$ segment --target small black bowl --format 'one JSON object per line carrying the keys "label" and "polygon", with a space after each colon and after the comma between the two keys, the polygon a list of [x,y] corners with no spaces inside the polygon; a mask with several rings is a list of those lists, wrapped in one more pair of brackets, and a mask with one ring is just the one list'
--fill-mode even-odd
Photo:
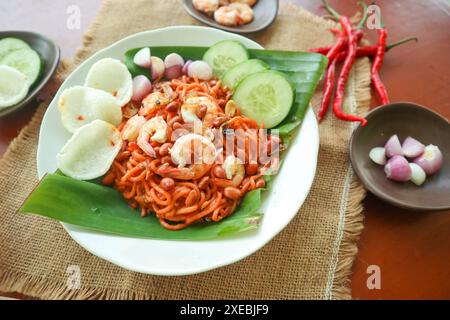
{"label": "small black bowl", "polygon": [[217,23],[214,18],[206,14],[195,9],[192,3],[192,0],[184,0],[183,3],[185,9],[191,16],[200,21],[210,26],[231,32],[238,33],[251,33],[263,30],[271,25],[274,21],[277,16],[278,12],[278,0],[260,0],[255,4],[253,8],[254,14],[254,19],[250,23],[242,25],[235,27],[228,27]]}
{"label": "small black bowl", "polygon": [[[366,188],[378,197],[398,207],[415,210],[445,210],[450,209],[450,122],[436,113],[422,106],[407,102],[397,102],[376,108],[369,113],[366,118],[368,122],[365,127],[359,127],[354,131],[350,141],[350,157],[353,168]],[[425,181],[420,187],[410,182],[396,182],[386,179],[383,166],[375,164],[369,157],[370,150],[375,147],[382,147],[392,134],[397,134],[401,142],[409,135],[426,145],[433,144],[439,147],[444,157],[444,164],[440,171],[431,176],[427,177]]]}
{"label": "small black bowl", "polygon": [[30,89],[26,97],[22,101],[15,105],[7,108],[0,109],[0,117],[11,113],[23,107],[33,100],[41,89],[42,89],[52,76],[56,70],[60,57],[60,51],[58,46],[50,39],[40,34],[27,31],[0,31],[0,40],[8,37],[12,37],[20,39],[24,41],[33,49],[37,51],[44,63],[44,67],[39,79]]}

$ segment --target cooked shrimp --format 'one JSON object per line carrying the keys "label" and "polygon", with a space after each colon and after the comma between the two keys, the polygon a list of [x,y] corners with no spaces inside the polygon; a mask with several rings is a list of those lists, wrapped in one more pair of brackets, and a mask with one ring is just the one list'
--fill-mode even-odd
{"label": "cooked shrimp", "polygon": [[230,6],[222,6],[214,12],[214,20],[218,23],[222,25],[229,26],[237,26],[239,21],[238,11],[229,7]]}
{"label": "cooked shrimp", "polygon": [[241,3],[249,5],[251,7],[252,7],[256,4],[257,0],[229,0],[226,2],[235,3]]}
{"label": "cooked shrimp", "polygon": [[149,119],[141,128],[137,140],[138,146],[147,154],[152,157],[156,157],[156,153],[150,143],[150,140],[155,142],[162,143],[166,142],[167,138],[167,130],[168,126],[164,119],[160,116]]}
{"label": "cooked shrimp", "polygon": [[146,122],[146,120],[143,116],[135,115],[129,119],[125,125],[122,132],[122,138],[125,140],[131,141],[135,141],[139,135],[139,133],[142,127]]}
{"label": "cooked shrimp", "polygon": [[[181,108],[181,115],[185,123],[203,121],[203,126],[207,128],[211,126],[214,120],[221,111],[218,105],[214,101],[207,97],[200,96],[188,97],[185,102]],[[199,117],[199,114],[203,118],[202,121]]]}
{"label": "cooked shrimp", "polygon": [[130,118],[137,114],[139,110],[140,107],[138,103],[131,101],[126,104],[126,105],[122,107],[122,114],[124,118]]}
{"label": "cooked shrimp", "polygon": [[159,92],[153,92],[145,97],[142,102],[142,106],[140,110],[139,111],[139,115],[146,115],[153,110],[159,106],[168,104],[170,101],[163,93]]}
{"label": "cooked shrimp", "polygon": [[235,2],[225,6],[223,6],[216,10],[214,14],[214,19],[220,24],[228,26],[236,26],[248,23],[253,20],[253,12],[252,8],[248,5],[244,3]]}
{"label": "cooked shrimp", "polygon": [[174,92],[170,84],[170,81],[166,81],[164,82],[163,82],[155,84],[155,90],[159,91],[162,90],[162,91],[168,98],[172,98],[174,94]]}
{"label": "cooked shrimp", "polygon": [[166,105],[173,101],[173,91],[169,84],[164,83],[160,85],[163,91],[164,92],[155,92],[151,93],[144,98],[142,102],[142,106],[139,111],[139,115],[147,115],[156,108]]}
{"label": "cooked shrimp", "polygon": [[[185,135],[176,140],[170,151],[172,161],[179,166],[177,168],[169,167],[163,167],[156,172],[160,175],[182,180],[198,179],[208,173],[216,157],[216,149],[213,143],[206,138],[197,134],[191,133],[186,135]],[[194,163],[191,163],[192,155],[194,155]]]}
{"label": "cooked shrimp", "polygon": [[218,9],[219,5],[219,0],[193,0],[192,2],[195,9],[196,9],[207,14],[211,14],[215,12],[214,11]]}
{"label": "cooked shrimp", "polygon": [[242,24],[246,24],[252,21],[253,19],[253,10],[248,4],[239,2],[233,2],[235,3],[231,3],[228,7],[232,9],[237,11],[238,13],[239,20],[238,25]]}

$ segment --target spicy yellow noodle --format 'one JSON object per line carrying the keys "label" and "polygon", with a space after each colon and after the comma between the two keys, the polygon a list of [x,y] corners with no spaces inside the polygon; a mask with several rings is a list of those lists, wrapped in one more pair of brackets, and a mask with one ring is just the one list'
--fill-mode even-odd
{"label": "spicy yellow noodle", "polygon": [[[250,129],[257,130],[258,126],[255,121],[241,115],[239,109],[225,113],[226,106],[231,97],[231,91],[217,80],[201,81],[195,78],[184,76],[170,81],[155,84],[152,93],[159,93],[161,97],[149,108],[145,106],[146,97],[141,103],[133,102],[124,107],[124,117],[119,129],[122,133],[132,115],[137,113],[147,120],[160,116],[167,124],[167,140],[163,143],[147,140],[155,154],[150,155],[141,148],[137,142],[125,139],[121,150],[115,159],[111,168],[103,180],[103,184],[111,186],[120,191],[131,207],[140,209],[142,218],[153,212],[163,227],[172,230],[179,230],[199,221],[210,221],[217,222],[233,213],[246,193],[257,188],[262,188],[265,184],[261,169],[268,165],[260,162],[243,164],[245,171],[229,179],[222,165],[216,162],[209,165],[200,165],[202,172],[191,179],[180,178],[178,167],[171,158],[170,151],[177,138],[173,133],[177,130],[192,130],[192,124],[183,122],[181,107],[188,97],[206,97],[217,106],[217,113],[210,117],[200,105],[196,107],[196,114],[203,124],[217,134],[224,135],[224,129],[242,130],[244,142],[231,152],[236,156],[240,152],[247,156],[252,145],[258,148],[264,145],[258,136],[247,134]],[[224,146],[223,151],[224,158],[230,151]]]}

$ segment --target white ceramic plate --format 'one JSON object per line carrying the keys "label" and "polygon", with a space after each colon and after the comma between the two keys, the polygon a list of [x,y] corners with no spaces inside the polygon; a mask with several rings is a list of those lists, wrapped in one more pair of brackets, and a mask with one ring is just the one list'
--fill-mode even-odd
{"label": "white ceramic plate", "polygon": [[[203,241],[174,241],[131,238],[111,235],[90,231],[66,224],[63,225],[72,238],[85,249],[97,256],[129,270],[156,275],[187,275],[202,272],[230,264],[249,256],[267,243],[285,227],[297,213],[308,194],[315,175],[319,143],[318,126],[313,112],[309,108],[302,126],[284,158],[284,163],[276,178],[271,193],[267,194],[261,210],[264,214],[259,230],[256,232],[233,238]],[[53,172],[57,169],[56,155],[71,135],[62,125],[57,107],[57,101],[60,94],[66,88],[83,83],[89,68],[98,60],[107,57],[123,59],[124,53],[131,48],[143,46],[185,45],[198,46],[208,46],[225,39],[237,39],[249,48],[263,48],[245,37],[206,27],[178,26],[139,33],[128,37],[98,52],[81,64],[63,83],[45,114],[41,127],[37,158],[38,175],[40,179],[48,172]]]}

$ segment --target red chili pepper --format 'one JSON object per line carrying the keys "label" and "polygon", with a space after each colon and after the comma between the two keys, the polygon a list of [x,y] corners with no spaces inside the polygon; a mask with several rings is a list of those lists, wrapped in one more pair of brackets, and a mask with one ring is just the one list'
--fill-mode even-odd
{"label": "red chili pepper", "polygon": [[334,86],[335,76],[335,71],[336,63],[341,60],[341,57],[345,57],[345,53],[342,52],[337,55],[335,59],[331,60],[328,67],[324,83],[324,91],[320,107],[318,113],[318,118],[319,122],[322,121],[328,109],[330,102]]}
{"label": "red chili pepper", "polygon": [[[315,48],[309,50],[309,52],[319,53],[325,55],[327,55],[333,46],[325,46],[321,47]],[[362,30],[356,30],[355,33],[356,41],[358,42],[362,39],[363,35],[363,34]],[[347,48],[347,42],[345,41],[342,46],[342,51],[345,51]],[[331,29],[331,31],[335,32],[337,32],[333,30],[339,30],[337,29]]]}
{"label": "red chili pepper", "polygon": [[[377,50],[377,46],[373,45],[375,46],[370,46],[358,47],[356,50],[356,56],[359,57],[369,56],[370,57],[375,55]],[[326,47],[322,47],[316,48],[309,50],[309,52],[318,53],[325,55],[327,55],[330,49],[331,49],[331,45]],[[346,44],[342,49],[344,52],[347,48]]]}
{"label": "red chili pepper", "polygon": [[[375,56],[377,50],[377,46],[363,46],[365,47],[360,47],[356,49],[356,56],[357,58],[364,57],[371,57]],[[339,62],[343,61],[345,59],[345,55],[343,58],[341,55]]]}
{"label": "red chili pepper", "polygon": [[[365,57],[371,57],[375,56],[376,52],[377,46],[366,46],[364,47],[360,47],[356,49],[356,58]],[[345,58],[345,56],[341,56],[339,62],[343,61]]]}
{"label": "red chili pepper", "polygon": [[388,104],[389,100],[387,92],[385,87],[380,78],[379,72],[383,61],[386,45],[387,33],[385,29],[377,29],[379,37],[378,36],[377,50],[371,70],[371,79],[374,86],[376,92],[380,99],[382,104]]}
{"label": "red chili pepper", "polygon": [[358,57],[362,57],[366,56],[371,57],[375,56],[377,50],[377,46],[363,46],[365,47],[361,47],[357,48],[356,56]]}
{"label": "red chili pepper", "polygon": [[319,47],[307,50],[309,51],[307,52],[315,53],[319,53],[325,55],[326,55],[331,48],[331,46],[322,46],[324,47]]}
{"label": "red chili pepper", "polygon": [[366,119],[352,115],[346,114],[342,111],[342,106],[344,98],[345,85],[351,68],[355,60],[356,56],[356,38],[354,34],[352,25],[348,17],[342,15],[340,22],[346,34],[348,41],[348,46],[347,55],[345,59],[342,67],[340,71],[336,86],[336,90],[333,105],[333,110],[337,118],[347,121],[360,121],[362,126],[366,125],[367,121]]}
{"label": "red chili pepper", "polygon": [[356,39],[356,43],[358,43],[362,38],[364,34],[365,33],[361,30],[355,30],[354,33]]}
{"label": "red chili pepper", "polygon": [[337,39],[336,43],[332,46],[326,55],[328,59],[328,65],[330,65],[331,61],[334,60],[335,57],[339,51],[341,51],[345,41],[345,35],[343,31],[339,29],[331,29],[332,32],[337,33]]}
{"label": "red chili pepper", "polygon": [[[377,51],[378,47],[377,45],[371,45],[373,46],[369,46],[357,47],[356,53],[356,57],[362,57],[367,56],[371,57],[375,55]],[[402,44],[413,40],[417,42],[418,41],[417,37],[408,37],[410,38],[403,39],[401,40],[388,45],[386,45],[386,52],[393,48]],[[323,46],[325,47],[321,47],[310,49],[309,52],[311,52],[320,53],[324,55],[328,55],[327,54],[331,48],[331,46]],[[346,50],[347,46],[346,42],[342,48],[342,50]]]}

